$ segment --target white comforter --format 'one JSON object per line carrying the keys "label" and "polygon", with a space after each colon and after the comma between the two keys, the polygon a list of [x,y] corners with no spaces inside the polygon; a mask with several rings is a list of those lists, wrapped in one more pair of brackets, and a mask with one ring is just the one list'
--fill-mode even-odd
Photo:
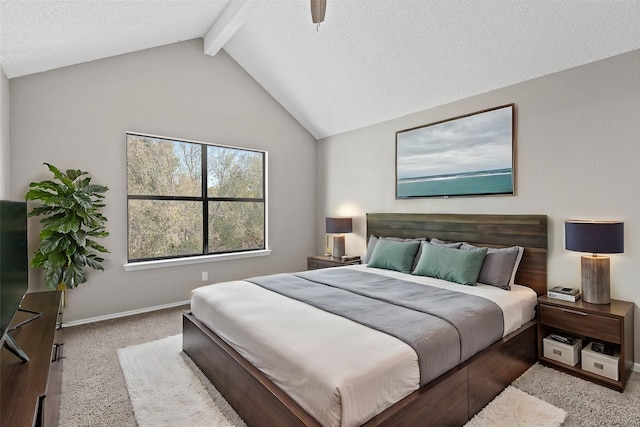
{"label": "white comforter", "polygon": [[[191,305],[194,316],[215,332],[288,394],[324,426],[358,426],[417,389],[419,385],[418,357],[411,347],[394,337],[273,292],[245,281],[234,281],[200,287],[193,291]],[[530,289],[516,284],[510,292],[490,286],[469,287],[436,279],[370,268],[363,265],[343,268],[361,269],[403,279],[489,298],[502,308],[505,320],[504,335],[510,334],[533,317],[537,294]]]}

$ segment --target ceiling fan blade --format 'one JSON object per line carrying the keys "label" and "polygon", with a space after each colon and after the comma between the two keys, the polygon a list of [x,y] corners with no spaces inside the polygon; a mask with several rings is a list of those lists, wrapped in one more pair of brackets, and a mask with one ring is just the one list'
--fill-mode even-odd
{"label": "ceiling fan blade", "polygon": [[311,8],[312,22],[316,24],[323,22],[325,16],[326,6],[326,0],[311,0]]}

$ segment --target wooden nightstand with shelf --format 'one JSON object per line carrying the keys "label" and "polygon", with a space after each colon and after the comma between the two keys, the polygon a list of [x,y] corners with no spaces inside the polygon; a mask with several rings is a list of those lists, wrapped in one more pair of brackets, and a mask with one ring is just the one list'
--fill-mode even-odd
{"label": "wooden nightstand with shelf", "polygon": [[307,259],[307,270],[311,270],[343,266],[354,265],[362,263],[360,257],[352,257],[344,261],[340,258],[335,258],[331,256],[323,256],[309,256]]}
{"label": "wooden nightstand with shelf", "polygon": [[[538,360],[544,364],[599,384],[619,391],[623,391],[630,376],[634,361],[633,303],[612,299],[610,304],[591,304],[580,300],[572,302],[541,296],[538,300]],[[562,333],[583,339],[583,346],[593,341],[611,344],[620,355],[618,366],[618,381],[609,378],[586,371],[581,366],[582,361],[572,366],[544,357],[543,352],[543,339],[555,332]]]}

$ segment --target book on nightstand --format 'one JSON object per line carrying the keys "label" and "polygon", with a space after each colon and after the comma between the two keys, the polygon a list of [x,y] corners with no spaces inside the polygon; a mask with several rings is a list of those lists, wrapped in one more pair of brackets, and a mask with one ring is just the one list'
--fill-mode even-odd
{"label": "book on nightstand", "polygon": [[553,298],[571,302],[575,302],[581,298],[581,293],[579,289],[564,287],[560,286],[556,286],[548,290],[547,295],[549,298]]}

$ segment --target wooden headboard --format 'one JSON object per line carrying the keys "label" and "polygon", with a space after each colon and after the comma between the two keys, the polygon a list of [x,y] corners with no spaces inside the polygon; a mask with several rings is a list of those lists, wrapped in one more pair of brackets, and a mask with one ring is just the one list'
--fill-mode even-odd
{"label": "wooden headboard", "polygon": [[515,282],[533,288],[539,296],[547,293],[547,215],[523,215],[451,214],[371,213],[367,213],[367,243],[370,236],[416,238],[420,237],[435,238],[450,242],[466,242],[479,246],[496,247],[523,246],[525,250],[517,272]]}

